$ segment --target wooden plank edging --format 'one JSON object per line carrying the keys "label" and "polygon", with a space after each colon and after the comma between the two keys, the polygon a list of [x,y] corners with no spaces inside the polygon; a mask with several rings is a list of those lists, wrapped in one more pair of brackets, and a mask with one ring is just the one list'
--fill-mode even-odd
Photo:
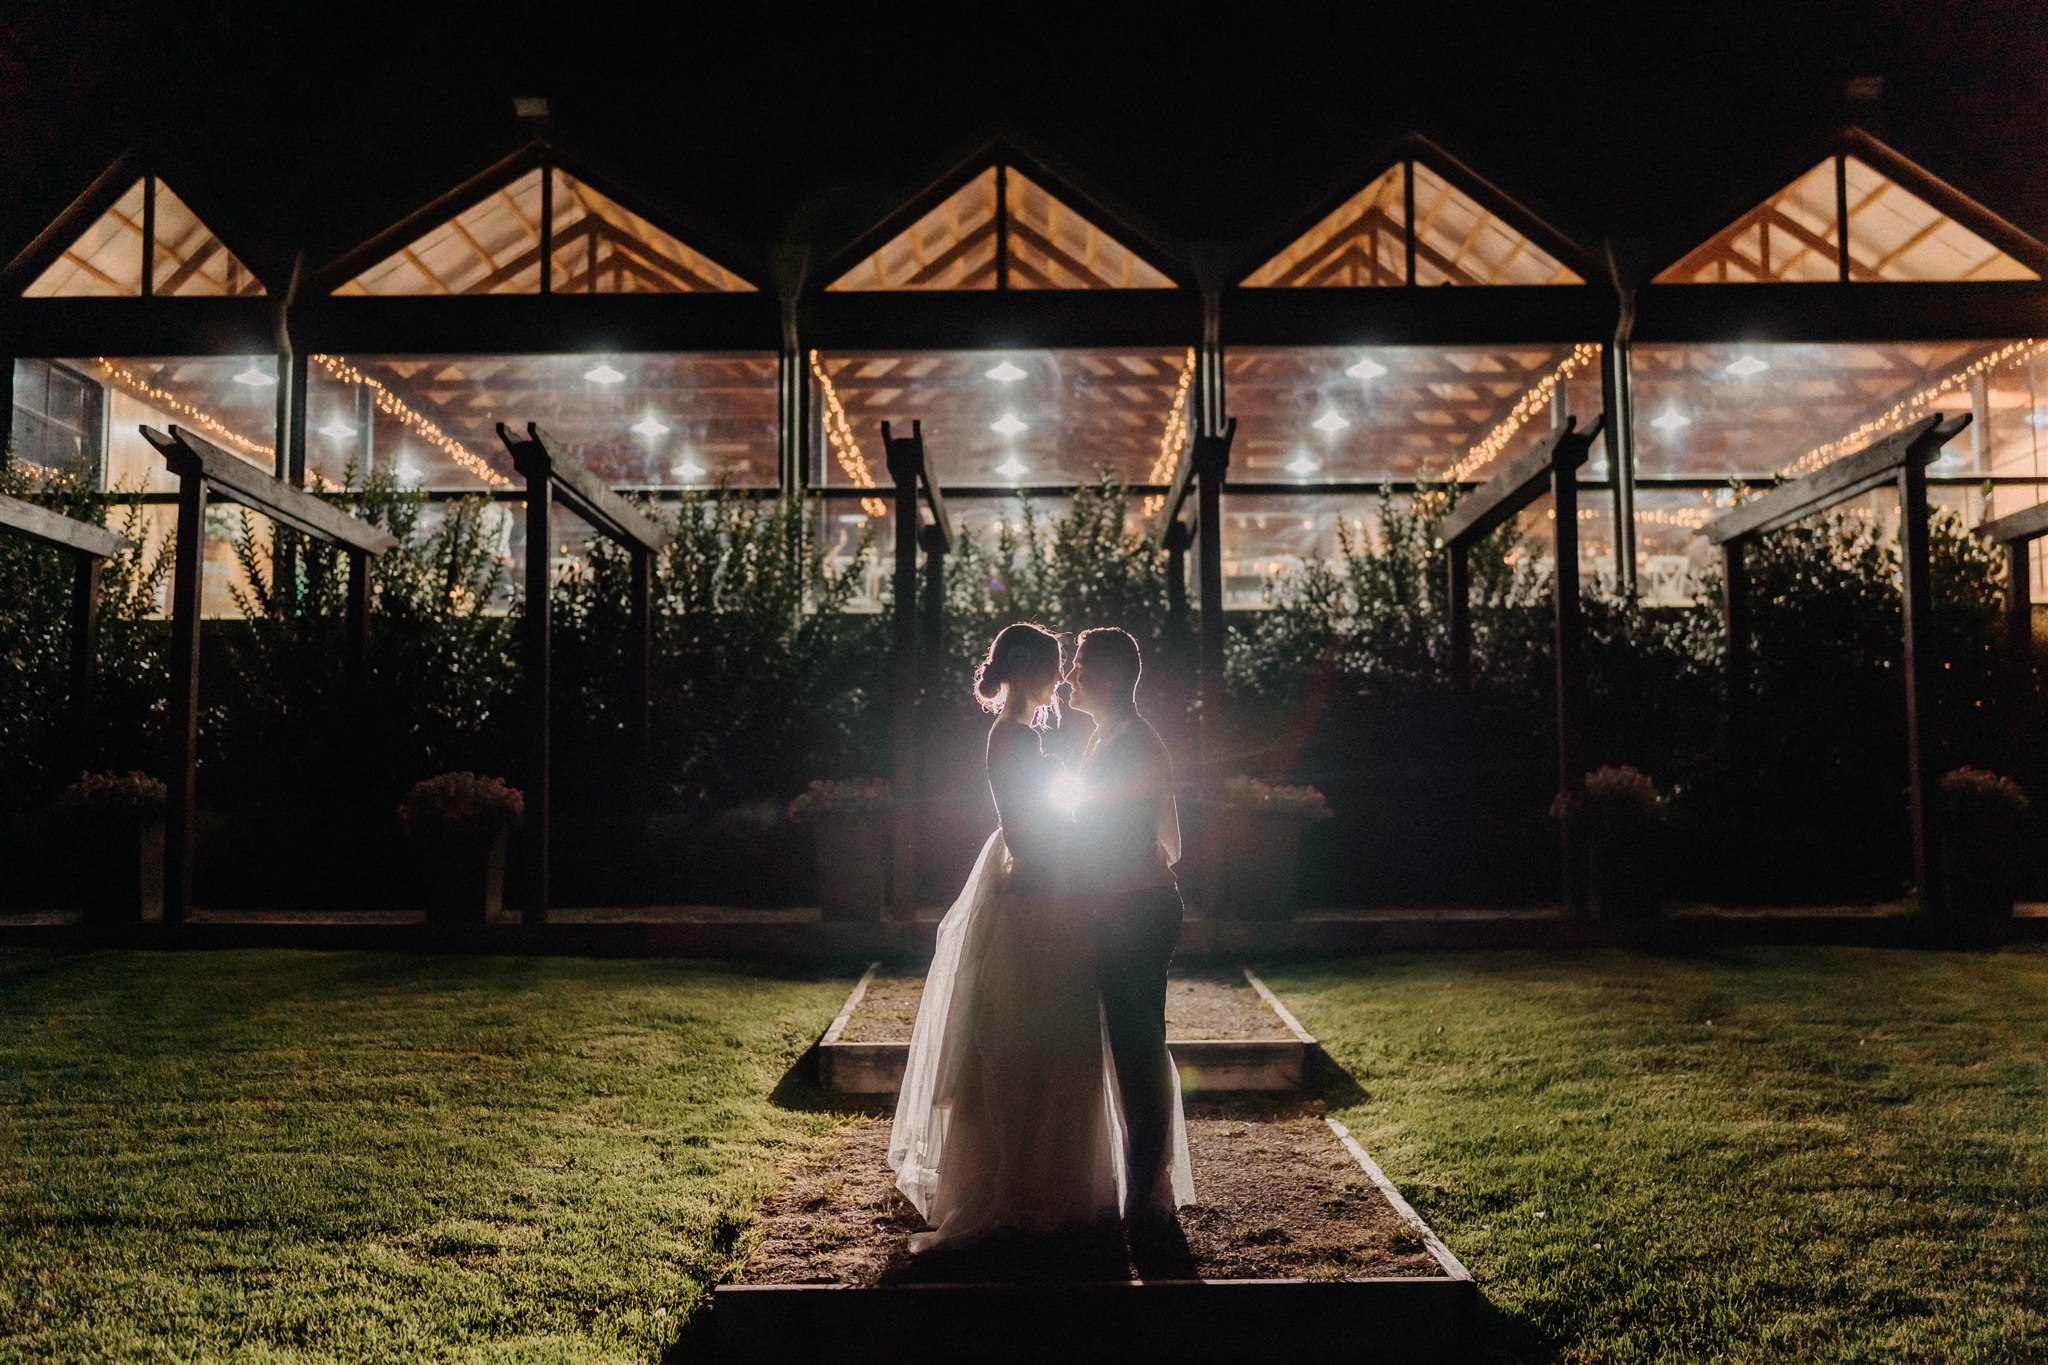
{"label": "wooden plank edging", "polygon": [[1421,1237],[1426,1247],[1450,1279],[1470,1282],[1474,1279],[1469,1272],[1407,1201],[1397,1188],[1350,1133],[1347,1127],[1333,1117],[1325,1116],[1325,1122],[1365,1172],[1398,1215]]}

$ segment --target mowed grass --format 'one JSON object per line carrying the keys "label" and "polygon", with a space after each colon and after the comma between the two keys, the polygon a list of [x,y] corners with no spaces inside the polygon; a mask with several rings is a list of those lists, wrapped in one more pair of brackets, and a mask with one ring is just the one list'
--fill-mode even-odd
{"label": "mowed grass", "polygon": [[2048,1361],[2048,956],[2033,950],[1980,955],[1779,948],[1682,959],[1619,953],[1371,958],[1314,969],[1276,967],[1267,977],[1365,1093],[1338,1091],[1342,1117],[1477,1277],[1490,1304],[1489,1355],[1522,1359],[1794,1361]]}
{"label": "mowed grass", "polygon": [[330,1361],[394,1360],[657,1361],[694,1307],[744,1248],[747,1219],[789,1147],[818,1140],[833,1120],[775,1107],[770,1092],[843,1001],[847,984],[665,962],[250,952],[191,954],[0,952],[0,1359]]}

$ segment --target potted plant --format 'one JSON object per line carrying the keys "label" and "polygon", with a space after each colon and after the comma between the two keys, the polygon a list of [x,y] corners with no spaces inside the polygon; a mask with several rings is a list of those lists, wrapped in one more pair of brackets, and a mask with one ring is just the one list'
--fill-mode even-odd
{"label": "potted plant", "polygon": [[1983,769],[1963,765],[1943,775],[1938,783],[1947,912],[1957,922],[2008,918],[2013,914],[2021,834],[2031,802],[2014,781]]}
{"label": "potted plant", "polygon": [[91,923],[128,923],[161,918],[163,907],[166,786],[142,771],[110,772],[84,773],[60,795],[59,806],[71,819],[80,836],[79,892],[86,920]]}
{"label": "potted plant", "polygon": [[889,789],[880,780],[854,781],[815,780],[789,804],[788,813],[792,822],[810,827],[814,835],[818,890],[822,916],[828,920],[879,920],[886,891],[886,874],[889,858]]}
{"label": "potted plant", "polygon": [[1330,819],[1332,814],[1323,793],[1313,786],[1289,786],[1267,783],[1246,775],[1226,780],[1216,808],[1217,826],[1211,847],[1216,857],[1210,880],[1216,914],[1245,919],[1281,919],[1291,917],[1299,907],[1299,842],[1305,825]]}
{"label": "potted plant", "polygon": [[[1587,858],[1588,909],[1596,919],[1626,920],[1652,918],[1662,910],[1662,832],[1669,804],[1648,776],[1630,765],[1610,765],[1588,773],[1576,813],[1584,833]],[[1574,814],[1571,800],[1562,792],[1552,805],[1552,818],[1563,819]]]}
{"label": "potted plant", "polygon": [[441,774],[415,784],[398,808],[399,821],[419,857],[430,920],[481,923],[502,909],[508,836],[523,816],[523,794],[499,778],[464,771]]}

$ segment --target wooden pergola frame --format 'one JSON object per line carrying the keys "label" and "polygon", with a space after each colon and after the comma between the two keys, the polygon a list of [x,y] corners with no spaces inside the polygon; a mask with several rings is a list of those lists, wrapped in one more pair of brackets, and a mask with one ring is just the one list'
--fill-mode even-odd
{"label": "wooden pergola frame", "polygon": [[630,560],[628,670],[631,680],[630,727],[641,755],[648,753],[652,691],[652,556],[672,542],[673,534],[604,484],[535,423],[528,423],[523,439],[500,422],[495,428],[526,484],[526,542],[524,666],[528,692],[531,749],[527,777],[526,822],[531,860],[521,915],[529,925],[545,923],[550,891],[552,740],[552,514],[556,501],[626,550]]}
{"label": "wooden pergola frame", "polygon": [[171,603],[170,697],[167,716],[165,922],[180,923],[191,909],[194,861],[202,594],[206,510],[211,497],[248,507],[276,523],[342,549],[350,562],[347,604],[347,664],[351,686],[360,688],[366,666],[370,557],[382,554],[399,543],[388,533],[339,510],[326,501],[254,467],[175,424],[167,434],[145,425],[138,429],[180,481]]}
{"label": "wooden pergola frame", "polygon": [[101,571],[106,560],[134,548],[134,542],[99,525],[67,517],[33,503],[0,494],[0,529],[74,555],[73,593],[71,602],[69,675],[72,710],[81,717],[89,705],[96,677],[97,619]]}
{"label": "wooden pergola frame", "polygon": [[1895,433],[1746,502],[1699,529],[1698,534],[1721,548],[1724,558],[1723,595],[1728,638],[1727,659],[1728,716],[1731,747],[1739,754],[1747,750],[1750,675],[1749,592],[1744,549],[1756,538],[1874,489],[1896,485],[1900,499],[1902,554],[1903,653],[1906,711],[1909,807],[1915,876],[1924,904],[1941,904],[1943,869],[1933,847],[1929,825],[1934,779],[1927,762],[1926,702],[1934,668],[1927,637],[1932,611],[1927,465],[1972,421],[1968,413],[1948,417],[1932,412]]}
{"label": "wooden pergola frame", "polygon": [[[1185,572],[1185,551],[1191,544],[1196,550],[1199,606],[1198,669],[1199,731],[1205,758],[1213,743],[1216,717],[1220,714],[1223,652],[1222,529],[1221,500],[1238,422],[1230,417],[1217,432],[1198,431],[1192,435],[1167,494],[1154,546],[1169,554],[1169,594]],[[1196,499],[1196,516],[1192,525],[1181,520],[1181,512],[1191,493]],[[1198,778],[1205,794],[1213,778],[1206,760],[1199,764]],[[1185,593],[1181,586],[1178,599],[1184,605]]]}
{"label": "wooden pergola frame", "polygon": [[[954,545],[952,525],[945,499],[926,458],[920,420],[913,420],[909,437],[895,437],[890,421],[880,423],[887,467],[893,481],[894,563],[891,623],[892,772],[891,871],[891,912],[906,920],[915,914],[918,864],[917,825],[920,778],[917,714],[942,639],[944,559]],[[917,557],[921,547],[926,554],[926,608],[921,620],[918,611]],[[921,525],[923,508],[931,510],[932,522]]]}
{"label": "wooden pergola frame", "polygon": [[1563,891],[1566,904],[1575,910],[1584,907],[1585,883],[1579,804],[1583,794],[1582,730],[1584,697],[1583,630],[1578,545],[1578,475],[1605,423],[1604,411],[1582,432],[1577,429],[1577,418],[1569,415],[1477,490],[1465,496],[1437,525],[1446,559],[1450,662],[1453,678],[1462,692],[1471,684],[1470,548],[1548,492],[1554,504],[1554,660],[1559,790],[1565,799],[1559,825]]}
{"label": "wooden pergola frame", "polygon": [[2015,661],[2024,666],[2032,662],[2032,615],[2030,550],[2034,542],[2048,536],[2048,501],[2006,516],[1983,522],[1975,529],[1977,534],[2003,550],[2006,558],[2007,576],[2005,603],[2008,637]]}

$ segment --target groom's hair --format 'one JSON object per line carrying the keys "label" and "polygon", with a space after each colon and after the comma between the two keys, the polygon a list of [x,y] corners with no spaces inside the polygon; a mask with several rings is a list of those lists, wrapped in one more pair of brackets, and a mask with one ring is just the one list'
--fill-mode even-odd
{"label": "groom's hair", "polygon": [[1109,690],[1108,684],[1113,683],[1128,691],[1135,701],[1135,691],[1142,673],[1142,660],[1138,644],[1127,631],[1114,627],[1098,627],[1083,631],[1076,642],[1076,658],[1085,650],[1090,673],[1099,676],[1107,674],[1103,690]]}

